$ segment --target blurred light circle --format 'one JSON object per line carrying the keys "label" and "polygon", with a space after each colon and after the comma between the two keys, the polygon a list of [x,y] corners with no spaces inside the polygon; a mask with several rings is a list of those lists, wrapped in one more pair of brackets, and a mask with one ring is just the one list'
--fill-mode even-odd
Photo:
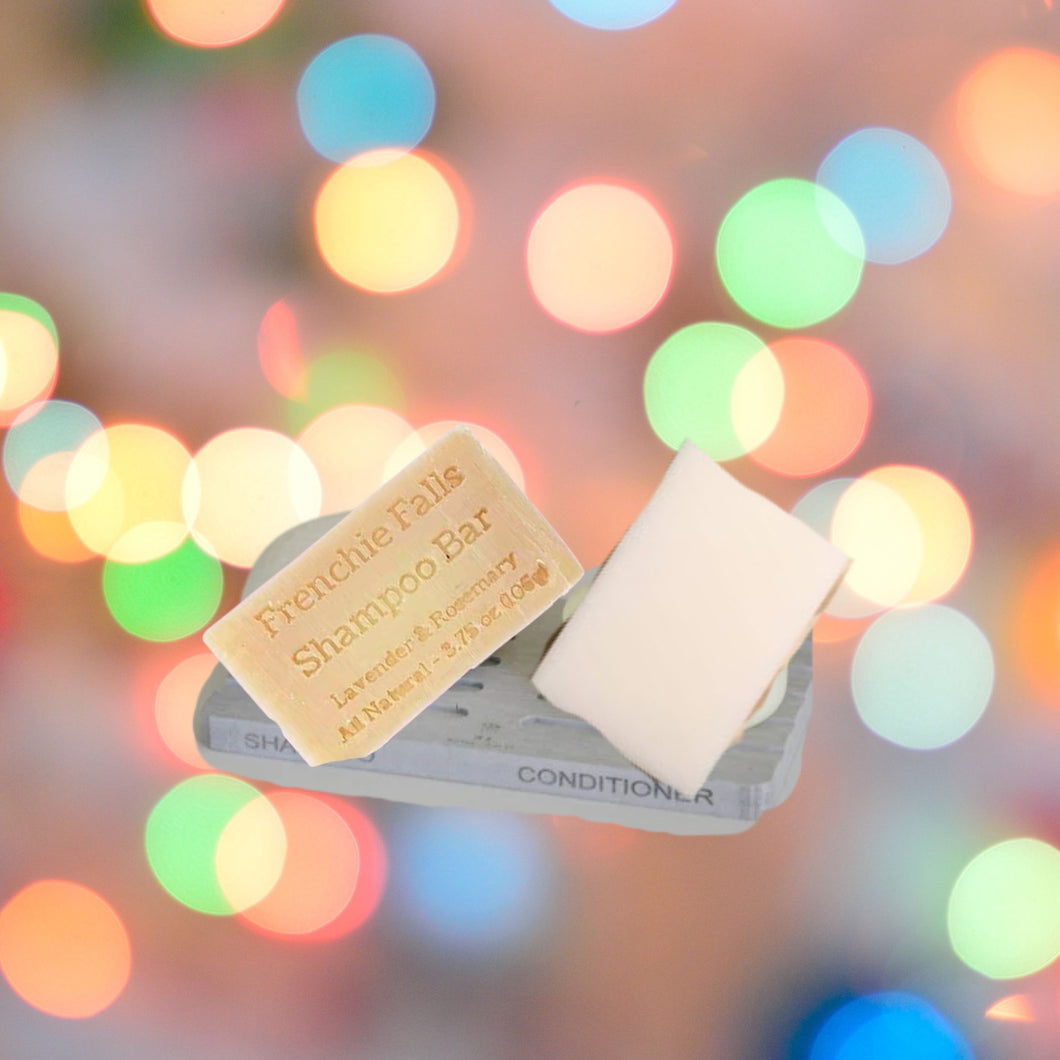
{"label": "blurred light circle", "polygon": [[956,93],[956,115],[958,134],[969,159],[987,178],[1009,191],[1032,196],[1049,197],[1060,194],[1060,57],[1031,47],[1009,47],[989,56],[966,75]]}
{"label": "blurred light circle", "polygon": [[[150,868],[159,884],[176,900],[196,911],[212,915],[230,915],[237,911],[219,883],[217,859],[218,845],[226,828],[240,810],[261,797],[257,789],[244,781],[223,774],[206,773],[190,777],[171,788],[150,811],[145,830],[145,851]],[[271,828],[263,837],[259,847],[253,834],[245,835],[247,859],[260,857],[262,847],[267,852],[274,845],[275,833]]]}
{"label": "blurred light circle", "polygon": [[321,479],[323,493],[322,514],[347,511],[355,507],[383,483],[386,464],[400,444],[412,435],[413,429],[404,419],[388,409],[366,404],[347,404],[326,411],[313,420],[296,440],[313,462]]}
{"label": "blurred light circle", "polygon": [[223,4],[212,0],[144,0],[148,11],[155,23],[165,34],[183,44],[208,48],[221,47],[239,43],[257,34],[275,18],[284,4],[284,0],[227,0]]}
{"label": "blurred light circle", "polygon": [[725,216],[717,236],[716,253],[721,280],[733,300],[750,315],[763,322],[782,328],[800,328],[818,323],[841,310],[853,296],[859,285],[864,262],[864,240],[854,214],[834,193],[809,181],[786,178],[763,183],[745,194]]}
{"label": "blurred light circle", "polygon": [[395,898],[410,929],[436,947],[456,953],[478,953],[512,950],[528,943],[541,928],[548,911],[547,870],[541,840],[531,819],[516,816],[453,810],[409,810],[392,838]]}
{"label": "blurred light circle", "polygon": [[339,40],[321,51],[305,69],[297,88],[297,110],[303,132],[312,147],[323,156],[341,164],[364,152],[382,148],[413,148],[425,137],[432,124],[436,102],[435,87],[428,69],[414,49],[404,42],[389,36],[366,34]]}
{"label": "blurred light circle", "polygon": [[809,1060],[972,1060],[973,1054],[965,1039],[935,1008],[922,998],[906,992],[887,992],[857,998],[843,1005],[830,1015],[817,1032],[809,1053]]}
{"label": "blurred light circle", "polygon": [[775,427],[750,453],[754,462],[776,473],[794,477],[807,477],[827,472],[845,461],[859,448],[867,430],[871,407],[871,394],[863,372],[849,354],[833,344],[817,339],[799,336],[779,340],[769,345],[783,378],[783,401]]}
{"label": "blurred light circle", "polygon": [[196,769],[209,769],[198,748],[193,729],[193,719],[199,693],[219,662],[211,652],[200,652],[177,663],[163,678],[159,684],[154,697],[154,716],[158,731],[167,748],[183,763]]}
{"label": "blurred light circle", "polygon": [[[868,261],[884,264],[898,264],[919,256],[936,243],[947,227],[952,210],[952,196],[945,171],[935,155],[921,142],[909,134],[891,128],[872,127],[862,129],[848,136],[829,152],[818,170],[817,181],[841,199],[853,212],[864,239],[864,256]],[[859,246],[843,243],[846,233],[840,230],[832,234],[852,253],[859,254]]]}
{"label": "blurred light circle", "polygon": [[120,424],[95,432],[83,442],[71,459],[66,480],[66,500],[72,525],[87,547],[100,554],[123,563],[141,563],[157,558],[175,549],[188,534],[182,511],[182,487],[192,458],[183,443],[164,429],[141,424]]}
{"label": "blurred light circle", "polygon": [[877,482],[890,488],[902,498],[916,517],[920,531],[922,554],[918,576],[901,600],[903,604],[927,602],[942,597],[956,585],[966,570],[970,559],[973,540],[973,529],[968,508],[961,495],[949,481],[937,473],[926,468],[906,465],[889,465],[869,471],[862,480]]}
{"label": "blurred light circle", "polygon": [[61,400],[51,400],[27,406],[16,418],[5,436],[3,446],[3,469],[12,491],[25,503],[46,511],[61,511],[66,509],[66,477],[73,454],[87,438],[102,429],[102,424],[92,412],[80,404]]}
{"label": "blurred light circle", "polygon": [[982,851],[962,870],[951,891],[947,912],[947,923],[951,944],[958,957],[974,970],[992,979],[1012,979],[1036,973],[1060,957],[1060,850],[1036,838],[1022,837],[1000,842]]}
{"label": "blurred light circle", "polygon": [[854,481],[840,496],[833,513],[830,539],[854,560],[843,582],[857,594],[878,607],[891,607],[906,599],[919,578],[924,550],[922,534],[916,514],[901,494],[882,482],[863,477]]}
{"label": "blurred light circle", "polygon": [[216,844],[214,863],[218,886],[234,912],[242,911],[265,898],[281,877],[287,852],[287,836],[283,821],[268,797],[259,795],[235,811],[222,828]]}
{"label": "blurred light circle", "polygon": [[622,30],[639,27],[651,22],[665,14],[675,4],[676,0],[549,0],[555,8],[569,18],[590,28],[604,30]]}
{"label": "blurred light circle", "polygon": [[87,547],[76,532],[66,511],[47,511],[30,506],[19,500],[18,505],[18,519],[25,540],[38,554],[53,561],[67,563],[79,563],[94,557],[98,554]]}
{"label": "blurred light circle", "polygon": [[[32,303],[40,312],[31,312],[25,301],[15,296],[0,295],[0,347],[3,363],[3,384],[0,388],[0,428],[12,424],[25,407],[48,398],[54,389],[58,376],[58,344],[53,324],[49,327],[50,319],[42,308]],[[47,318],[48,324],[41,319],[42,313]]]}
{"label": "blurred light circle", "polygon": [[640,191],[619,183],[591,182],[576,185],[557,194],[540,212],[530,228],[526,256],[530,288],[543,309],[560,322],[583,331],[598,333],[615,331],[641,321],[656,308],[670,286],[674,261],[674,242],[669,226],[659,211]]}
{"label": "blurred light circle", "polygon": [[324,184],[315,202],[314,221],[317,245],[325,262],[342,280],[373,293],[392,293],[416,288],[436,277],[451,259],[457,247],[462,217],[457,194],[438,166],[421,154],[384,149],[361,154],[334,172]]}
{"label": "blurred light circle", "polygon": [[339,815],[322,802],[308,794],[281,791],[270,795],[269,800],[282,821],[287,838],[287,858],[274,887],[254,905],[247,904],[242,916],[257,925],[279,934],[308,934],[334,920],[352,899],[359,871],[359,852],[351,831]]}
{"label": "blurred light circle", "polygon": [[287,404],[286,420],[291,433],[302,432],[311,421],[329,409],[349,404],[381,406],[396,409],[404,405],[406,396],[399,380],[390,366],[380,358],[364,352],[342,349],[315,356],[305,367],[302,393],[298,399]]}
{"label": "blurred light circle", "polygon": [[[815,640],[822,636],[826,643],[845,639],[864,628],[861,620],[878,613],[887,605],[868,600],[849,587],[848,578],[844,578],[813,630]],[[791,514],[798,518],[824,537],[832,541],[833,521],[838,502],[857,479],[849,477],[830,479],[813,487],[798,500],[791,510]]]}
{"label": "blurred light circle", "polygon": [[271,386],[280,394],[288,399],[297,400],[303,396],[305,384],[305,369],[296,316],[288,304],[280,299],[268,309],[259,327],[257,342],[259,361],[264,375]]}
{"label": "blurred light circle", "polygon": [[991,645],[978,625],[961,612],[936,603],[892,611],[877,618],[860,639],[853,660],[851,675],[853,698],[860,717],[874,733],[902,747],[924,750],[947,746],[964,735],[981,719],[993,691],[995,671]]}
{"label": "blurred light circle", "polygon": [[479,443],[493,456],[521,490],[525,490],[525,477],[520,463],[514,452],[500,436],[488,428],[464,421],[445,420],[432,423],[418,428],[394,449],[387,460],[384,469],[384,480],[391,478],[455,427],[467,427]]}
{"label": "blurred light circle", "polygon": [[141,563],[125,563],[109,559],[104,563],[102,581],[105,602],[114,620],[128,633],[145,640],[159,642],[178,640],[202,629],[214,615],[220,603],[223,589],[223,575],[219,561],[202,551],[192,539],[186,539],[179,547],[164,556]]}
{"label": "blurred light circle", "polygon": [[46,879],[33,882],[13,895],[0,910],[0,969],[13,990],[27,1003],[52,1016],[71,1019],[90,1018],[110,1006],[125,989],[131,973],[131,946],[123,921],[108,902],[88,887],[66,880]]}
{"label": "blurred light circle", "polygon": [[1029,998],[1025,995],[1016,994],[1000,999],[989,1007],[983,1015],[988,1018],[1004,1021],[1021,1022],[1034,1022],[1036,1018]]}
{"label": "blurred light circle", "polygon": [[1018,582],[1011,607],[1010,640],[1015,666],[1023,681],[1037,699],[1052,707],[1060,708],[1060,540],[1036,553]]}
{"label": "blurred light circle", "polygon": [[783,376],[771,351],[759,338],[743,328],[728,323],[704,322],[686,326],[673,334],[652,354],[644,376],[644,399],[646,414],[653,431],[669,447],[676,450],[688,438],[720,462],[744,455],[750,445],[760,444],[778,422],[784,401]]}
{"label": "blurred light circle", "polygon": [[322,484],[311,460],[292,439],[275,431],[250,427],[232,429],[214,437],[195,455],[184,484],[184,512],[196,542],[207,552],[232,565],[249,568],[261,553],[279,534],[320,514]]}
{"label": "blurred light circle", "polygon": [[359,854],[359,871],[353,895],[349,903],[336,918],[318,929],[299,936],[306,941],[326,941],[343,937],[358,929],[374,915],[382,898],[387,882],[387,852],[378,830],[371,819],[347,800],[316,796],[325,801],[342,819],[352,832]]}
{"label": "blurred light circle", "polygon": [[791,512],[849,553],[855,562],[825,610],[825,619],[814,633],[824,641],[844,640],[864,629],[861,621],[887,608],[937,599],[951,588],[965,570],[970,553],[972,526],[962,499],[943,477],[922,468],[891,464],[858,478],[837,478],[814,487],[798,501]]}
{"label": "blurred light circle", "polygon": [[265,933],[320,942],[350,933],[373,915],[383,894],[386,872],[384,847],[372,823],[350,805],[340,806],[319,796],[297,791],[272,792],[268,797],[283,823],[287,838],[286,856],[280,877],[265,898],[241,912],[241,919],[250,926]]}

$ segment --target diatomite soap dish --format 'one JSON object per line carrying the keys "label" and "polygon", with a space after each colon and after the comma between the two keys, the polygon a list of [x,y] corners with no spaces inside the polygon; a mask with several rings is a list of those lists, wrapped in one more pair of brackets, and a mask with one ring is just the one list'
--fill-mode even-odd
{"label": "diatomite soap dish", "polygon": [[[562,598],[453,685],[372,755],[310,766],[222,665],[217,666],[201,691],[193,724],[202,756],[216,769],[283,786],[430,805],[567,815],[641,829],[691,835],[737,833],[751,826],[765,811],[784,802],[797,781],[811,708],[812,646],[808,636],[790,660],[778,683],[779,703],[765,719],[746,728],[741,738],[724,753],[693,798],[639,770],[590,724],[550,705],[529,680],[563,621]],[[284,533],[262,553],[248,575],[244,598],[288,565],[341,520],[341,515],[321,517]]]}

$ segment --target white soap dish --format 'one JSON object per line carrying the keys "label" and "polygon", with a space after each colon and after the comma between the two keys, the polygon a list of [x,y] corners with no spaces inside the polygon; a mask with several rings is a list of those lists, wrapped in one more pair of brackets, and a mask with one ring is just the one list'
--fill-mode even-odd
{"label": "white soap dish", "polygon": [[[278,725],[267,717],[220,664],[201,690],[194,721],[197,743],[206,762],[219,770],[288,787],[433,805],[571,815],[589,820],[680,834],[719,834],[740,832],[789,795],[798,777],[811,706],[812,646],[808,637],[788,665],[786,689],[778,707],[725,753],[693,801],[634,767],[592,726],[555,708],[536,692],[529,678],[562,620],[562,598],[451,688],[372,756],[309,767],[284,737]],[[319,518],[284,533],[264,551],[248,575],[244,595],[273,576],[343,517],[336,515]]]}

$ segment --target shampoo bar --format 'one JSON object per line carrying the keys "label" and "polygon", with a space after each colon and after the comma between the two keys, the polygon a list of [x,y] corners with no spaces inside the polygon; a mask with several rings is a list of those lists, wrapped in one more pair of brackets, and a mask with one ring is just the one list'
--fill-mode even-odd
{"label": "shampoo bar", "polygon": [[580,577],[581,567],[554,530],[468,430],[457,427],[387,483],[301,555],[205,632],[206,643],[264,712],[278,723],[291,744],[310,765],[368,755],[377,749],[463,675],[539,615]]}
{"label": "shampoo bar", "polygon": [[583,602],[555,640],[531,679],[547,700],[595,725],[627,758],[658,779],[693,797],[810,629],[849,567],[849,558],[793,516],[741,484],[692,443],[683,444],[655,494],[601,570]]}

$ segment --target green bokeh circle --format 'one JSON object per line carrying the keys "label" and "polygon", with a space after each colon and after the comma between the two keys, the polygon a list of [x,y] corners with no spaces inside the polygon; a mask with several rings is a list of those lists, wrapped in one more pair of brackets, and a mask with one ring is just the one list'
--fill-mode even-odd
{"label": "green bokeh circle", "polygon": [[703,322],[687,326],[674,333],[656,350],[649,362],[644,376],[644,398],[646,414],[653,431],[669,447],[676,449],[689,438],[718,461],[741,457],[747,450],[736,434],[732,413],[732,392],[740,372],[766,345],[749,331],[735,325],[717,322]]}
{"label": "green bokeh circle", "polygon": [[734,301],[752,317],[781,328],[800,328],[815,324],[837,313],[857,291],[864,264],[864,238],[852,211],[833,193],[809,181],[786,178],[763,183],[744,195],[725,216],[717,238],[716,253],[721,280]]}
{"label": "green bokeh circle", "polygon": [[983,851],[966,866],[952,888],[946,918],[951,943],[957,956],[973,969],[990,978],[1005,979],[1021,977],[1039,971],[1060,956],[1060,851],[1046,842],[1022,836],[996,844]]}
{"label": "green bokeh circle", "polygon": [[973,620],[951,607],[934,603],[891,611],[876,619],[860,638],[851,667],[851,687],[856,709],[868,728],[896,745],[926,751],[943,747],[964,736],[979,720],[986,709],[994,687],[995,667],[990,641]]}
{"label": "green bokeh circle", "polygon": [[220,562],[201,549],[188,537],[178,548],[155,560],[132,564],[106,560],[103,570],[103,592],[108,609],[122,628],[141,639],[158,642],[178,640],[203,628],[214,615],[220,603],[223,589],[223,574]]}
{"label": "green bokeh circle", "polygon": [[221,889],[216,870],[216,853],[221,834],[234,815],[260,794],[252,785],[232,777],[218,774],[205,774],[192,777],[178,784],[159,800],[149,815],[145,831],[145,851],[152,872],[162,887],[176,900],[197,911],[212,915],[231,915],[235,910]]}

